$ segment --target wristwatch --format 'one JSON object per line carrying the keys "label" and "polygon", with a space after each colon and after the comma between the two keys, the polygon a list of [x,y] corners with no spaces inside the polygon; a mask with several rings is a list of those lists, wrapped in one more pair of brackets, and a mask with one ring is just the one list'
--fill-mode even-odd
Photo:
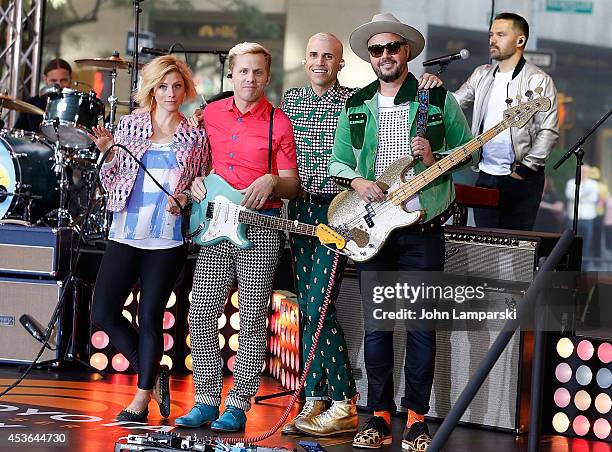
{"label": "wristwatch", "polygon": [[182,194],[184,194],[186,196],[187,200],[186,204],[182,207],[184,208],[187,208],[192,206],[193,202],[193,198],[190,190],[187,189],[182,192]]}

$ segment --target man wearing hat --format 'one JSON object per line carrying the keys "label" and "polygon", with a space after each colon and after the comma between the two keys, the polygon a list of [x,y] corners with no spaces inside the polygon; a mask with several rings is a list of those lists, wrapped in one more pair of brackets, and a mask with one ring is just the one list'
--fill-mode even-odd
{"label": "man wearing hat", "polygon": [[[349,98],[339,118],[329,168],[330,175],[339,183],[355,190],[364,201],[375,204],[385,199],[385,195],[375,181],[392,162],[405,155],[411,155],[419,159],[407,177],[414,177],[456,147],[468,142],[472,137],[468,123],[454,97],[443,88],[428,89],[427,114],[426,136],[417,136],[417,79],[409,72],[407,63],[418,56],[424,48],[424,39],[419,31],[401,22],[390,13],[374,15],[372,21],[357,28],[350,36],[350,46],[359,57],[370,63],[378,79]],[[356,265],[358,272],[393,271],[442,271],[444,264],[444,238],[442,224],[450,214],[455,195],[451,175],[444,175],[407,202],[409,210],[424,210],[422,223],[393,231],[383,247],[373,259]],[[354,437],[353,447],[376,448],[392,442],[390,416],[395,411],[393,377],[393,331],[366,331],[364,339],[364,356],[368,381],[368,406],[375,414]],[[404,372],[406,391],[400,405],[408,410],[408,419],[401,447],[410,451],[425,451],[431,440],[424,417],[428,410],[434,371],[436,340],[434,331],[407,331]]]}

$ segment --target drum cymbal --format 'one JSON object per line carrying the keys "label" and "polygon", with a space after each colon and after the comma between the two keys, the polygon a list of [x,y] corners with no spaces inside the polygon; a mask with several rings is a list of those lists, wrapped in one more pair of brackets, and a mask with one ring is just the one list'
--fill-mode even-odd
{"label": "drum cymbal", "polygon": [[38,107],[21,100],[15,99],[5,94],[0,94],[0,107],[9,109],[24,113],[38,115],[44,115],[44,111]]}
{"label": "drum cymbal", "polygon": [[[134,65],[132,60],[125,59],[118,55],[112,55],[111,57],[105,58],[92,58],[75,60],[76,63],[100,69],[112,70],[113,69],[129,69]],[[139,69],[144,65],[139,62]]]}

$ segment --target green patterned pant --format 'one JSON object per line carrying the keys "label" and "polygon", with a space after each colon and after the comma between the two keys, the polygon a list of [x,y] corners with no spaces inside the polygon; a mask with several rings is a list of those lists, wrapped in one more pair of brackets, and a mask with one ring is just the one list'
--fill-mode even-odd
{"label": "green patterned pant", "polygon": [[[340,259],[337,266],[331,302],[328,307],[325,321],[320,335],[316,352],[305,382],[305,392],[307,399],[313,400],[330,398],[337,401],[352,398],[356,393],[355,383],[348,356],[347,346],[342,328],[338,322],[335,303],[339,290],[346,259],[334,253],[320,244],[318,238],[291,234],[290,242],[294,263],[295,283],[303,327],[303,357],[305,362],[308,356],[331,275],[331,270],[334,258]],[[327,222],[327,206],[310,203],[298,198],[289,202],[289,218],[313,225]]]}

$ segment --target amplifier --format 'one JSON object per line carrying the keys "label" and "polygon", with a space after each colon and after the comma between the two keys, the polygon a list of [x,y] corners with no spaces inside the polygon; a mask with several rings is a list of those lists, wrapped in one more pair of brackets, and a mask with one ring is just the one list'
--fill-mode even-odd
{"label": "amplifier", "polygon": [[[40,331],[44,333],[62,293],[62,287],[60,281],[44,280],[33,280],[10,278],[0,278],[0,338],[0,362],[29,363],[35,358],[42,344],[29,334],[19,321],[20,315],[27,314]],[[45,349],[39,361],[55,360],[60,358],[64,342],[62,338],[62,314],[60,317],[50,338],[49,345],[57,350]],[[65,306],[69,306],[69,299]]]}
{"label": "amplifier", "polygon": [[[475,276],[501,281],[528,283],[532,281],[540,258],[549,254],[560,235],[552,234],[456,227],[447,226],[445,230],[446,240],[446,254],[445,271],[453,274]],[[491,428],[519,432],[525,431],[528,424],[528,412],[529,382],[531,374],[532,334],[518,332],[514,336],[462,418],[460,422]],[[438,331],[437,336],[436,366],[430,406],[429,418],[444,418],[456,401],[473,373],[499,333],[499,324],[480,331]],[[365,408],[367,402],[367,379],[363,354],[363,322],[358,279],[355,271],[349,268],[342,283],[337,303],[338,317],[347,339],[350,359],[354,369],[357,387],[361,397],[357,404]],[[403,371],[405,343],[405,331],[397,329],[394,336],[395,360],[394,364],[395,402],[398,407],[405,388]],[[580,242],[576,240],[561,266],[569,270],[580,270]],[[510,295],[520,301],[519,295]]]}
{"label": "amplifier", "polygon": [[34,227],[4,224],[0,224],[0,272],[7,274],[21,274],[27,276],[43,276],[55,278],[61,278],[66,275],[69,267],[72,233],[70,228]]}

